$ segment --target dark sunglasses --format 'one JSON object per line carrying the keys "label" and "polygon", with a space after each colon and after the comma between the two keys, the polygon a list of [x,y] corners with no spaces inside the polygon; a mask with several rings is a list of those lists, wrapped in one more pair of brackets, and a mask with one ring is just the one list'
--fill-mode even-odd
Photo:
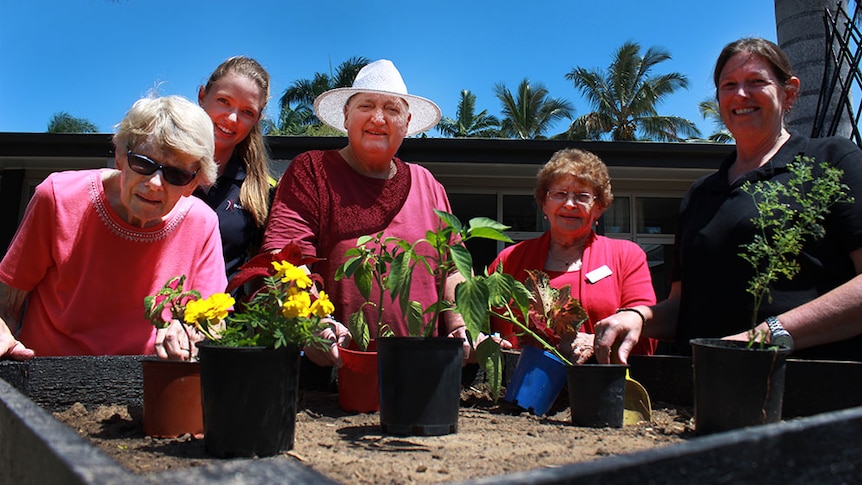
{"label": "dark sunglasses", "polygon": [[130,168],[135,172],[142,175],[150,175],[154,173],[158,170],[161,170],[164,180],[168,183],[177,186],[184,186],[189,184],[195,177],[198,171],[193,172],[188,172],[184,170],[169,166],[162,165],[146,156],[128,150],[128,163]]}

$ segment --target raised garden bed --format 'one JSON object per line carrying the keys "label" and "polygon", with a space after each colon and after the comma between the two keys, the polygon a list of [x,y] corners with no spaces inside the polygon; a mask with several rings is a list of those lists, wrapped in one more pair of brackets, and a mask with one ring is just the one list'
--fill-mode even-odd
{"label": "raised garden bed", "polygon": [[[659,449],[615,456],[560,467],[478,479],[470,483],[627,483],[646,481],[666,483],[767,481],[795,483],[854,481],[862,472],[862,423],[862,388],[857,384],[862,378],[862,363],[790,361],[787,371],[785,417],[809,416],[776,424],[693,439]],[[335,483],[297,461],[280,457],[258,460],[230,460],[199,467],[145,475],[132,474],[51,416],[51,412],[64,410],[77,401],[93,407],[101,404],[140,405],[140,366],[138,357],[106,357],[98,358],[40,358],[26,363],[0,362],[0,440],[0,483],[79,483],[83,484],[142,483],[249,483]],[[654,401],[691,405],[691,360],[675,357],[633,358],[632,375],[647,387]]]}

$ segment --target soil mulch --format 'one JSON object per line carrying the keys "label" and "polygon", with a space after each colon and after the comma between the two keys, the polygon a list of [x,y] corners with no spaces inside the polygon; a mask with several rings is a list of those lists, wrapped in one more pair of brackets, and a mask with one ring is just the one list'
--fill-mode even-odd
{"label": "soil mulch", "polygon": [[[457,433],[432,437],[402,437],[381,434],[378,413],[359,414],[343,412],[338,406],[336,394],[313,391],[301,391],[294,449],[284,458],[298,460],[337,481],[354,484],[409,484],[459,481],[598,459],[606,456],[629,453],[678,443],[695,436],[691,409],[655,403],[651,421],[621,428],[584,428],[571,425],[566,396],[561,396],[546,417],[536,417],[502,401],[495,404],[484,390],[469,386],[463,391]],[[175,439],[156,439],[145,436],[142,430],[142,408],[134,406],[101,406],[91,410],[77,403],[65,411],[54,413],[55,417],[92,442],[119,463],[138,474],[205,465],[218,459],[205,454],[203,440],[188,435]]]}

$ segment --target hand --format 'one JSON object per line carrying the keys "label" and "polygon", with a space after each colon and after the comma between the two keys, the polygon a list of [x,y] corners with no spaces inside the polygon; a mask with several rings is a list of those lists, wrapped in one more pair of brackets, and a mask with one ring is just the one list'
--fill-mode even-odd
{"label": "hand", "polygon": [[16,339],[6,325],[0,319],[0,358],[7,358],[20,361],[27,360],[35,356],[35,352]]}
{"label": "hand", "polygon": [[466,326],[459,326],[450,332],[447,336],[447,338],[462,338],[463,355],[462,366],[469,362],[471,358],[475,361],[475,357],[466,334]]}
{"label": "hand", "polygon": [[307,357],[314,363],[320,366],[335,366],[340,367],[342,364],[339,348],[348,345],[351,335],[348,329],[342,324],[331,318],[328,318],[329,327],[320,332],[319,336],[324,339],[329,340],[330,344],[328,349],[322,349],[317,346],[306,347],[303,349]]}
{"label": "hand", "polygon": [[[462,365],[468,363],[474,363],[477,361],[473,346],[471,347],[467,338],[465,325],[455,329],[446,336],[450,338],[462,338],[463,340],[464,355]],[[502,349],[511,349],[512,345],[510,342],[502,338],[496,333],[490,336],[484,333],[480,332],[475,342],[475,346],[477,346],[484,341],[489,338],[498,343]]]}
{"label": "hand", "polygon": [[736,334],[724,337],[723,336],[723,340],[748,341],[749,341],[750,337],[750,332],[749,330]]}
{"label": "hand", "polygon": [[594,345],[595,335],[583,332],[577,332],[577,334],[573,333],[564,334],[558,347],[561,352],[577,364],[582,364],[589,360],[594,354]]}
{"label": "hand", "polygon": [[154,345],[156,354],[159,358],[173,360],[188,361],[197,357],[197,348],[195,344],[204,339],[204,336],[193,327],[184,324],[175,318],[167,328],[157,330]]}
{"label": "hand", "polygon": [[627,358],[634,346],[639,340],[643,328],[643,323],[640,316],[636,313],[631,311],[624,311],[612,315],[596,323],[594,344],[597,361],[604,364],[618,361],[623,364],[627,364]]}

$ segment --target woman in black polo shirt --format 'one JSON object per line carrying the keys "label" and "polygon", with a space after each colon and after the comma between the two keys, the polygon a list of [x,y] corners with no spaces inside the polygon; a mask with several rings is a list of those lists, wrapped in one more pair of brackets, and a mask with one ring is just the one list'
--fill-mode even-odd
{"label": "woman in black polo shirt", "polygon": [[198,101],[214,122],[215,158],[218,165],[218,179],[208,191],[199,190],[194,194],[204,200],[218,215],[228,279],[258,248],[269,211],[271,189],[273,185],[268,169],[268,159],[260,122],[263,111],[269,98],[270,77],[266,71],[256,60],[238,55],[226,60],[212,73],[206,85],[199,88]]}
{"label": "woman in black polo shirt", "polygon": [[736,140],[736,149],[722,164],[717,172],[695,182],[682,202],[676,241],[670,298],[654,306],[636,307],[645,317],[625,313],[610,317],[596,324],[596,354],[600,361],[608,362],[614,342],[621,343],[618,356],[624,362],[633,343],[642,335],[677,342],[679,352],[690,350],[688,340],[697,337],[724,337],[747,341],[754,302],[746,288],[754,269],[739,254],[741,245],[753,240],[756,229],[750,220],[758,213],[751,196],[742,189],[742,183],[772,181],[786,184],[791,175],[787,166],[798,155],[812,157],[817,165],[825,162],[843,171],[842,180],[857,203],[836,203],[823,221],[824,238],[806,241],[799,258],[800,272],[791,282],[783,279],[771,286],[771,298],[759,307],[757,331],[762,332],[770,342],[776,335],[786,339],[788,331],[796,350],[793,357],[850,360],[862,360],[862,205],[862,151],[848,139],[832,137],[812,138],[786,129],[783,122],[800,92],[800,81],[793,73],[787,56],[773,42],[752,37],[729,43],[719,56],[713,75],[721,118]]}

